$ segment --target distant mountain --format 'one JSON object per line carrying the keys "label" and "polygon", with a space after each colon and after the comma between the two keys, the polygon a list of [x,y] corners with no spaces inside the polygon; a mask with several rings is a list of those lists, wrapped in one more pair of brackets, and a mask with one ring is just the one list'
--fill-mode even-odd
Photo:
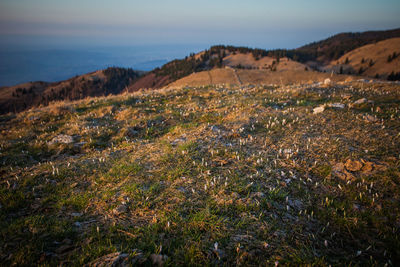
{"label": "distant mountain", "polygon": [[[326,39],[303,46],[299,48],[290,50],[280,49],[273,50],[255,49],[244,47],[239,47],[218,45],[195,55],[193,54],[184,59],[172,61],[154,70],[143,77],[129,87],[129,91],[135,91],[141,88],[160,88],[170,83],[178,80],[192,73],[212,69],[216,67],[233,66],[227,63],[227,57],[231,55],[240,54],[252,54],[256,61],[268,57],[267,61],[273,61],[278,62],[280,58],[289,58],[295,61],[306,64],[315,69],[321,69],[322,66],[330,64],[331,61],[339,58],[350,51],[365,45],[378,42],[389,38],[400,37],[400,28],[386,31],[370,31],[358,33],[341,33]],[[262,68],[259,63],[248,66],[236,60],[237,64],[232,67],[241,68]]]}
{"label": "distant mountain", "polygon": [[76,100],[91,96],[103,96],[111,94],[118,94],[125,90],[128,86],[141,77],[145,73],[130,69],[111,67],[106,69],[75,77],[64,81],[51,83],[39,81],[37,82],[31,82],[10,87],[4,87],[0,89],[0,113],[17,112],[33,107],[41,105],[46,105],[53,101]]}
{"label": "distant mountain", "polygon": [[[226,66],[230,66],[228,57],[234,55],[242,54],[243,55],[250,55],[254,62],[270,55],[274,57],[274,54],[262,49],[254,49],[246,47],[240,47],[217,45],[218,46],[213,46],[209,49],[196,54],[192,54],[184,59],[180,59],[174,60],[164,65],[160,68],[155,69],[144,76],[130,86],[129,87],[129,91],[135,91],[141,88],[160,88],[193,73],[208,70],[215,68],[220,68]],[[237,65],[233,66],[239,68],[260,68],[259,64],[254,64],[246,65],[245,63],[236,61]],[[272,65],[273,60],[268,59]]]}

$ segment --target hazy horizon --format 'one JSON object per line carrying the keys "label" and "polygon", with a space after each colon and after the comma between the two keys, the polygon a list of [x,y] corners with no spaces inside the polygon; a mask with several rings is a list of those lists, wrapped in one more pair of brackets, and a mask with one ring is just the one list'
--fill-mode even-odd
{"label": "hazy horizon", "polygon": [[34,1],[22,0],[3,0],[0,4],[0,36],[4,43],[17,44],[21,42],[43,45],[50,43],[60,45],[64,43],[72,45],[134,45],[169,44],[227,44],[266,48],[294,48],[300,45],[325,38],[340,32],[393,29],[400,26],[400,2],[392,0],[321,1],[311,0],[301,3],[295,0],[273,1],[265,1],[251,0],[247,1],[207,0],[200,3],[186,0],[175,0],[167,1],[155,0],[146,2],[125,0],[113,1],[101,0],[71,1],[38,0]]}

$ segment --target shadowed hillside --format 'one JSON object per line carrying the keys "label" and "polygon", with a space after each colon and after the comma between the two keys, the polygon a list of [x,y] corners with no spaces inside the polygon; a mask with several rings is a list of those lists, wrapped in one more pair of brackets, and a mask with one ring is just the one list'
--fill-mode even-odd
{"label": "shadowed hillside", "polygon": [[103,96],[111,94],[118,94],[124,91],[128,85],[132,83],[144,74],[131,69],[117,68],[113,67],[79,76],[64,81],[52,83],[42,82],[32,82],[10,87],[5,87],[0,89],[0,113],[17,112],[33,107],[43,105],[47,105],[51,102],[58,101],[82,99],[91,96]]}

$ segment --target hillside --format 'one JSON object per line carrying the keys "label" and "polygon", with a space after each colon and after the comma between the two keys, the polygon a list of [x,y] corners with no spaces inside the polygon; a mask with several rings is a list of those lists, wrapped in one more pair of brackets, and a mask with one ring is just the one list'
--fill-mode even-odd
{"label": "hillside", "polygon": [[400,38],[392,38],[372,44],[366,45],[351,51],[347,53],[327,66],[327,71],[333,70],[337,73],[359,74],[360,75],[378,78],[389,79],[395,79],[395,77],[388,77],[392,74],[398,74],[397,80],[400,79]]}
{"label": "hillside", "polygon": [[[155,70],[144,77],[138,83],[131,86],[129,91],[135,91],[141,88],[160,88],[191,74],[195,72],[207,71],[216,67],[218,68],[228,66],[236,68],[259,69],[266,69],[271,68],[273,62],[277,62],[282,58],[289,59],[293,62],[299,62],[307,65],[307,67],[315,69],[323,69],[333,60],[337,60],[346,53],[365,45],[375,43],[389,38],[400,37],[400,29],[395,29],[384,31],[372,31],[353,33],[341,33],[326,39],[306,45],[296,49],[288,50],[283,49],[271,50],[255,49],[244,47],[222,46],[224,45],[214,46],[209,49],[181,60],[175,60]],[[290,65],[289,70],[297,69],[301,69],[303,65],[300,64],[296,65]]]}
{"label": "hillside", "polygon": [[237,85],[243,85],[256,84],[261,85],[278,84],[282,84],[286,85],[295,84],[307,83],[311,84],[316,83],[323,83],[328,78],[334,82],[357,79],[356,78],[348,75],[332,75],[329,73],[325,73],[307,70],[290,69],[285,66],[283,62],[280,68],[278,64],[277,70],[273,71],[266,69],[237,69],[229,67],[194,73],[176,81],[171,83],[167,87],[169,88],[191,86],[214,85],[224,84]]}
{"label": "hillside", "polygon": [[316,62],[319,64],[329,64],[332,60],[336,60],[346,53],[350,51],[365,45],[375,43],[387,39],[398,37],[400,37],[400,29],[396,29],[383,31],[370,31],[354,33],[341,33],[326,39],[306,45],[291,51],[301,63],[311,61]]}
{"label": "hillside", "polygon": [[102,96],[112,94],[118,94],[124,91],[126,87],[143,75],[143,72],[127,69],[114,67],[82,75],[63,81],[53,83],[43,82],[31,82],[10,87],[4,87],[0,89],[0,114],[11,112],[17,112],[42,105],[48,105],[50,102],[81,99],[92,96]]}
{"label": "hillside", "polygon": [[387,82],[366,83],[354,81],[323,86],[319,84],[224,86],[205,86],[142,91],[114,96],[92,98],[71,102],[61,102],[44,107],[0,117],[0,265],[87,266],[169,265],[228,266],[283,266],[287,265],[334,266],[389,266],[400,261],[400,160],[400,84]]}

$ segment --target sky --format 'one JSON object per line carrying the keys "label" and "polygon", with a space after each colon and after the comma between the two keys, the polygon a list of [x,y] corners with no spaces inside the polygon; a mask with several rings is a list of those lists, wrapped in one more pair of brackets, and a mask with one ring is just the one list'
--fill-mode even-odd
{"label": "sky", "polygon": [[199,45],[229,44],[270,49],[275,48],[292,48],[323,39],[340,32],[393,29],[400,27],[400,0],[304,0],[204,0],[200,1],[186,0],[149,0],[145,1],[127,0],[0,0],[0,34],[1,44],[24,45],[46,45],[63,46],[86,45],[110,46],[123,45],[178,44]]}

